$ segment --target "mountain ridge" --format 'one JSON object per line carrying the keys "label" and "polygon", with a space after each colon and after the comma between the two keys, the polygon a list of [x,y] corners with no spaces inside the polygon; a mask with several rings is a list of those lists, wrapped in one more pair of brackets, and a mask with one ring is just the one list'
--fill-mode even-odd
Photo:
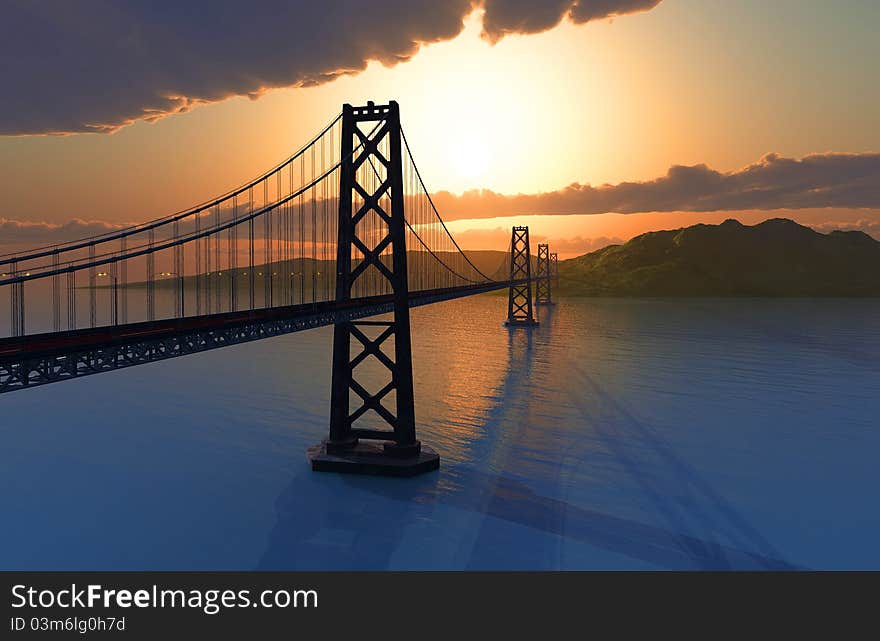
{"label": "mountain ridge", "polygon": [[611,296],[880,296],[880,242],[861,231],[834,231],[824,234],[785,218],[774,218],[749,226],[731,218],[718,225],[699,224],[674,230],[647,232],[619,245],[614,245],[559,263],[560,293],[566,295]]}

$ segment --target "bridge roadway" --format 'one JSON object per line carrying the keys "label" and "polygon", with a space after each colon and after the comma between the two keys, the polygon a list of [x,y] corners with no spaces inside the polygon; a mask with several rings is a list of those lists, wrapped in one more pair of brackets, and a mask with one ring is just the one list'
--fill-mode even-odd
{"label": "bridge roadway", "polygon": [[[360,298],[342,302],[330,301],[162,320],[14,337],[0,339],[0,393],[122,368],[337,323],[387,313],[393,311],[393,296],[389,294]],[[483,293],[526,282],[522,281],[496,281],[466,286],[418,291],[409,293],[410,308]]]}

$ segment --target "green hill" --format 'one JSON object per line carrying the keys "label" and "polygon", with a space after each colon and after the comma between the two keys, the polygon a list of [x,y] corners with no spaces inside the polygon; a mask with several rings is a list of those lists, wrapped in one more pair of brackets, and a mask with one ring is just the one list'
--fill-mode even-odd
{"label": "green hill", "polygon": [[771,219],[751,227],[731,219],[719,225],[700,224],[678,230],[651,232],[636,237],[622,245],[612,246],[559,263],[560,294],[599,296],[880,296],[880,243],[865,233],[856,231],[835,231],[823,234],[787,219]]}

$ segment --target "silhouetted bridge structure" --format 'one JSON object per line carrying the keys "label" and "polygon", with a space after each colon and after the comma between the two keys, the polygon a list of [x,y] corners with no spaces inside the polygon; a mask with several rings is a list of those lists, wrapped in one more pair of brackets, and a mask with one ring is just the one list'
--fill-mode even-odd
{"label": "silhouetted bridge structure", "polygon": [[[88,238],[0,256],[0,288],[9,291],[0,301],[9,304],[8,324],[0,341],[0,394],[326,325],[334,325],[330,437],[308,452],[313,469],[408,475],[436,468],[440,458],[416,439],[409,308],[507,288],[509,326],[536,325],[533,304],[552,304],[551,285],[557,261],[546,245],[539,245],[537,271],[534,275],[527,227],[514,227],[509,252],[498,265],[479,265],[461,249],[431,200],[401,127],[398,104],[343,107],[343,111],[304,147],[276,168],[218,198],[170,216]],[[388,369],[390,382],[373,394],[358,382],[356,367],[372,357]],[[390,429],[359,428],[358,419],[371,410],[380,416]]]}

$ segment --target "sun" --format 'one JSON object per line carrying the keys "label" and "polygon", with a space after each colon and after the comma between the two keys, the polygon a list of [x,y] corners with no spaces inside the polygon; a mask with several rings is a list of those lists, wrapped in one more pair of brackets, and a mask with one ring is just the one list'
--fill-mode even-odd
{"label": "sun", "polygon": [[491,161],[490,146],[486,135],[474,126],[465,126],[448,138],[448,145],[449,163],[461,179],[468,181],[474,181],[483,177],[489,169]]}

